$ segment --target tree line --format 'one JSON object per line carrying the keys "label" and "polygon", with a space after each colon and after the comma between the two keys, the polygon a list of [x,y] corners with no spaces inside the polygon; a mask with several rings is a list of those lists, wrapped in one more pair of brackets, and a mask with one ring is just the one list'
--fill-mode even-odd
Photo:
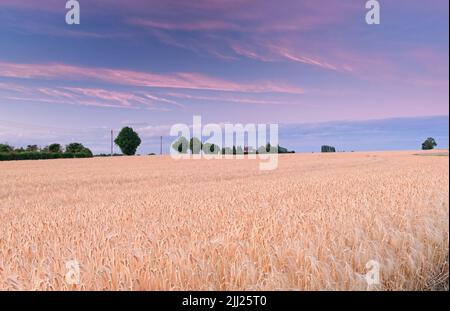
{"label": "tree line", "polygon": [[75,142],[68,144],[64,147],[60,144],[56,143],[51,144],[42,148],[36,145],[29,145],[26,147],[15,148],[8,144],[0,144],[0,161],[15,160],[34,160],[47,159],[70,158],[89,158],[94,156],[91,150],[80,143]]}
{"label": "tree line", "polygon": [[[0,161],[9,160],[46,159],[69,158],[86,158],[93,157],[91,150],[80,143],[75,142],[67,145],[63,148],[61,144],[55,143],[40,149],[37,145],[28,145],[27,147],[16,148],[7,144],[0,144]],[[236,146],[220,148],[218,145],[210,143],[203,143],[200,139],[193,137],[189,140],[182,136],[172,144],[171,148],[180,153],[188,153],[189,150],[192,154],[198,154],[201,152],[208,154],[252,154],[275,153],[283,154],[284,153],[295,153],[294,151],[290,151],[286,148],[279,146],[273,146],[269,143],[254,150],[248,147]],[[142,142],[138,134],[130,127],[124,127],[119,133],[114,142],[121,150],[124,155],[135,155],[137,149]],[[428,137],[422,144],[422,150],[430,150],[435,148],[437,144],[434,138]],[[336,152],[335,146],[322,145],[321,152]]]}
{"label": "tree line", "polygon": [[254,150],[247,147],[238,146],[226,147],[220,148],[217,144],[209,143],[202,143],[200,139],[193,137],[189,140],[183,136],[179,138],[173,143],[171,147],[176,151],[180,153],[185,154],[189,151],[193,154],[198,154],[203,151],[203,153],[208,154],[234,154],[232,155],[241,154],[253,154],[276,153],[295,153],[294,151],[290,151],[286,148],[279,146],[272,146],[269,142],[264,146],[260,146],[258,149]]}

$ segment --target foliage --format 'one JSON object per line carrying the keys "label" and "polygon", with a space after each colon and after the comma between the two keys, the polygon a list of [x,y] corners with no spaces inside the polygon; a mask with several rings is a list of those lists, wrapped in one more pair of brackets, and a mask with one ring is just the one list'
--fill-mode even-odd
{"label": "foliage", "polygon": [[49,159],[72,158],[88,158],[93,156],[90,150],[79,143],[72,143],[67,145],[65,154],[62,152],[62,148],[60,144],[52,144],[48,146],[41,150],[35,145],[29,145],[25,148],[19,148],[15,149],[11,146],[3,144],[0,145],[0,161],[27,160],[40,160]]}
{"label": "foliage", "polygon": [[124,127],[119,133],[117,137],[114,142],[118,146],[125,155],[135,155],[137,149],[141,143],[141,140],[138,134],[130,127]]}
{"label": "foliage", "polygon": [[179,137],[177,141],[176,141],[172,144],[172,148],[176,151],[183,154],[186,154],[189,148],[189,143],[187,139],[185,137],[181,136],[182,137]]}
{"label": "foliage", "polygon": [[437,144],[434,138],[430,137],[428,137],[422,144],[422,150],[430,150],[434,149],[437,145]]}
{"label": "foliage", "polygon": [[189,142],[189,148],[192,154],[199,154],[202,148],[202,141],[195,137],[192,137]]}
{"label": "foliage", "polygon": [[219,146],[215,144],[207,143],[202,146],[203,153],[204,152],[206,154],[219,154],[221,150]]}
{"label": "foliage", "polygon": [[30,152],[37,152],[39,151],[39,147],[36,145],[28,145],[25,150],[25,151]]}
{"label": "foliage", "polygon": [[93,157],[91,153],[85,151],[76,153],[61,153],[39,152],[31,152],[23,151],[25,152],[20,152],[0,153],[0,161],[28,160],[41,160],[50,159],[73,158],[88,158]]}
{"label": "foliage", "polygon": [[47,147],[49,152],[54,153],[62,153],[63,151],[63,149],[61,145],[56,143],[52,144]]}
{"label": "foliage", "polygon": [[336,150],[335,147],[326,145],[323,145],[321,148],[321,152],[324,153],[331,153],[329,152],[333,153],[337,151]]}
{"label": "foliage", "polygon": [[0,144],[0,152],[4,153],[8,152],[12,152],[14,149],[15,148],[7,144]]}

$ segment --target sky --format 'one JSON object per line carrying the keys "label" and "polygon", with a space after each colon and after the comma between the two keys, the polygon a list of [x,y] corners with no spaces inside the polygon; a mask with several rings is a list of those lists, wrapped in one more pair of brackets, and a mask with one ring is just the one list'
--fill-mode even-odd
{"label": "sky", "polygon": [[434,135],[440,147],[448,148],[449,53],[448,12],[449,1],[445,0],[380,0],[381,25],[368,25],[365,21],[365,0],[283,0],[279,1],[229,0],[178,1],[172,0],[81,0],[81,25],[66,25],[66,0],[0,0],[0,141],[19,146],[36,143],[43,146],[55,142],[80,141],[96,153],[109,152],[109,130],[117,131],[124,126],[132,126],[140,135],[143,141],[138,153],[159,152],[159,136],[164,136],[165,149],[174,138],[168,137],[170,127],[176,123],[191,124],[194,115],[201,115],[203,123],[280,123],[280,144],[296,151],[317,151],[323,143],[335,145],[338,150],[374,150],[417,149],[425,138]]}

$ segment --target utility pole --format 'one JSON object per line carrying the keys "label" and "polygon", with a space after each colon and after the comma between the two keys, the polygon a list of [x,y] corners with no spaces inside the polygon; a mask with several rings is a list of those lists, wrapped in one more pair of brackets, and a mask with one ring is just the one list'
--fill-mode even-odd
{"label": "utility pole", "polygon": [[113,130],[111,130],[111,158],[113,155]]}
{"label": "utility pole", "polygon": [[160,154],[161,156],[163,152],[162,151],[162,142],[163,138],[161,135],[160,140]]}

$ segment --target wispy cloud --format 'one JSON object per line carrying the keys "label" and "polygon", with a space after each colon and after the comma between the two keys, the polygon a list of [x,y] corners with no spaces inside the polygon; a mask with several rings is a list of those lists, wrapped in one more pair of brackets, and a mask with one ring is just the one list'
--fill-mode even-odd
{"label": "wispy cloud", "polygon": [[200,31],[223,30],[239,30],[239,28],[231,23],[223,22],[225,21],[209,20],[204,20],[188,22],[182,22],[170,21],[172,22],[164,21],[160,21],[150,20],[139,18],[129,19],[130,24],[139,26],[144,27],[160,29],[167,30],[173,30],[194,31],[192,30]]}
{"label": "wispy cloud", "polygon": [[211,102],[212,101],[217,102],[221,102],[243,104],[265,105],[286,106],[297,105],[298,103],[292,100],[267,100],[255,98],[251,98],[242,96],[230,96],[229,94],[219,93],[214,94],[214,96],[209,96],[195,95],[183,93],[177,93],[169,92],[164,95],[181,99],[186,99],[190,100]]}
{"label": "wispy cloud", "polygon": [[28,102],[36,102],[56,104],[64,104],[88,106],[104,108],[137,109],[143,109],[167,111],[174,107],[183,107],[183,105],[175,101],[141,91],[129,92],[115,91],[106,89],[79,87],[53,87],[31,86],[26,87],[13,83],[0,83],[0,99],[11,101]]}
{"label": "wispy cloud", "polygon": [[21,64],[0,62],[0,77],[18,78],[25,79],[60,79],[76,81],[85,80],[92,80],[106,82],[121,85],[141,86],[145,87],[187,89],[224,91],[239,92],[270,92],[300,94],[305,93],[302,88],[281,83],[268,81],[260,81],[257,83],[241,83],[214,78],[199,73],[185,72],[165,74],[142,72],[128,70],[97,68],[80,67],[63,64]]}

